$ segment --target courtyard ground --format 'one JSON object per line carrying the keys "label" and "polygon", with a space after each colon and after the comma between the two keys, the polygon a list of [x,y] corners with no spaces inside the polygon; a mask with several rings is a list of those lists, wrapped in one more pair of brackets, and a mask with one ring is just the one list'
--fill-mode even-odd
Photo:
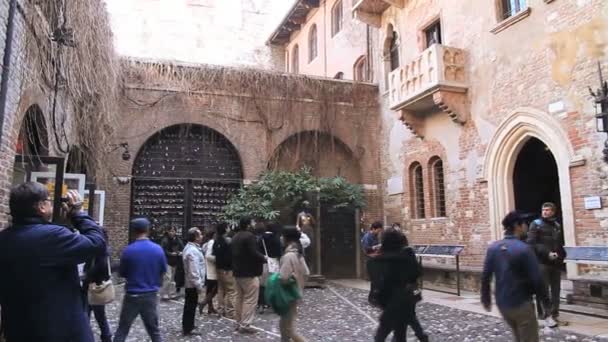
{"label": "courtyard ground", "polygon": [[[364,342],[372,341],[377,323],[378,312],[367,304],[367,291],[347,282],[348,286],[334,283],[325,289],[307,289],[304,294],[304,301],[301,307],[298,322],[298,329],[309,341]],[[512,341],[511,334],[501,319],[491,314],[482,314],[472,306],[474,298],[439,295],[435,292],[425,291],[425,299],[418,307],[419,319],[433,341],[498,341]],[[278,327],[278,316],[269,312],[257,316],[255,323],[258,333],[254,335],[242,335],[234,332],[235,325],[233,321],[205,314],[201,316],[197,314],[197,326],[202,336],[182,337],[181,332],[181,315],[183,307],[183,298],[160,303],[161,319],[161,330],[165,341],[280,341]],[[547,334],[542,330],[542,341],[570,341],[601,342],[608,341],[608,335],[599,335],[597,330],[583,326],[577,327],[588,335],[571,331],[577,330],[576,323],[567,329],[563,329]],[[139,317],[131,330],[128,341],[137,342],[149,340]],[[117,328],[120,306],[120,299],[107,306],[109,320],[113,331]],[[608,328],[608,321],[583,316],[580,321]],[[118,299],[122,298],[122,286],[118,286]],[[412,332],[408,330],[408,340],[415,341]],[[97,332],[96,323],[92,320],[93,329]],[[574,319],[571,314],[568,319]]]}

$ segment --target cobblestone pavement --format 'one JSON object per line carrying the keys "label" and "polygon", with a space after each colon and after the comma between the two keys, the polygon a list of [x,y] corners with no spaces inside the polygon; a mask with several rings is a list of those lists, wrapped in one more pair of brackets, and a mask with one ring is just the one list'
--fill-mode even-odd
{"label": "cobblestone pavement", "polygon": [[[304,294],[304,301],[301,305],[297,325],[298,329],[309,341],[366,342],[373,340],[378,312],[367,304],[367,293],[362,290],[333,286],[326,289],[307,289]],[[423,302],[418,307],[418,316],[424,328],[431,337],[431,341],[465,341],[478,342],[489,341],[503,342],[512,341],[510,332],[503,322],[497,318]],[[254,325],[261,330],[256,335],[242,335],[234,332],[235,323],[223,318],[211,317],[206,314],[197,317],[198,329],[203,336],[183,337],[181,333],[181,315],[183,307],[183,298],[173,301],[161,302],[161,331],[166,342],[179,341],[280,341],[278,327],[278,316],[268,312],[257,317]],[[548,335],[543,333],[542,341],[565,341],[606,342],[608,339],[600,339],[557,331]],[[131,330],[128,341],[137,342],[149,340],[139,317]],[[120,306],[120,300],[107,306],[109,320],[113,331],[117,328]],[[411,331],[408,331],[408,340],[415,341]],[[97,327],[93,319],[91,324],[97,333]],[[122,298],[122,294],[118,293],[118,298]]]}

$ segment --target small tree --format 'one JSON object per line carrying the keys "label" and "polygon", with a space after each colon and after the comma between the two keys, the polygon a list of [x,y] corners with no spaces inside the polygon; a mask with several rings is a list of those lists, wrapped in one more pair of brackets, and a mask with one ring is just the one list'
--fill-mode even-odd
{"label": "small tree", "polygon": [[280,209],[285,207],[296,208],[306,199],[307,194],[319,191],[321,204],[327,206],[342,208],[350,207],[355,208],[361,208],[366,205],[362,186],[349,183],[343,177],[325,178],[317,178],[312,175],[310,168],[303,168],[296,172],[278,171],[267,171],[263,173],[258,181],[242,188],[234,195],[230,199],[224,209],[223,218],[232,223],[236,223],[240,217],[247,215],[263,218],[269,220],[276,219],[280,213]]}

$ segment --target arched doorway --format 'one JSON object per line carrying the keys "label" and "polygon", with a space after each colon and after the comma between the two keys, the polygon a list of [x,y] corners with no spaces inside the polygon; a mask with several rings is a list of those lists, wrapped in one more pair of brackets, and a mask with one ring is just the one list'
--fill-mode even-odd
{"label": "arched doorway", "polygon": [[155,232],[172,225],[178,230],[178,234],[184,234],[188,227],[204,228],[219,221],[219,216],[229,197],[241,186],[242,178],[241,160],[234,146],[221,134],[214,130],[204,126],[191,124],[180,124],[163,129],[150,138],[141,149],[135,159],[133,167],[132,198],[132,216],[147,216],[153,220]]}
{"label": "arched doorway", "polygon": [[38,105],[32,105],[27,110],[22,123],[16,145],[16,153],[21,155],[42,156],[48,155],[49,147],[48,136],[46,122],[42,111]]}
{"label": "arched doorway", "polygon": [[47,171],[47,166],[41,162],[39,157],[49,156],[49,145],[46,121],[41,109],[38,105],[32,105],[27,110],[23,118],[15,146],[15,152],[17,156],[25,156],[19,160],[16,160],[13,170],[13,184],[15,185],[29,180],[30,172],[43,171]]}
{"label": "arched doorway", "polygon": [[[294,171],[308,166],[316,177],[333,177],[340,176],[352,183],[361,183],[361,177],[359,163],[354,154],[348,146],[337,138],[329,134],[317,131],[304,131],[296,134],[286,139],[275,151],[268,164],[268,169]],[[322,274],[330,278],[355,278],[357,265],[356,252],[358,245],[355,216],[354,210],[342,208],[338,209],[321,207],[319,211],[313,210],[313,214],[320,224],[319,228],[320,234],[318,238],[320,249]],[[300,208],[285,208],[281,213],[281,222],[286,225],[294,225]],[[313,245],[307,252],[307,262],[312,266],[313,272],[318,273],[314,260],[317,246]],[[320,214],[320,219],[316,216]]]}
{"label": "arched doorway", "polygon": [[[516,171],[516,165],[520,156],[523,161],[530,159],[525,155],[544,155],[545,163],[551,165],[549,156],[542,151],[545,147],[549,150],[557,171],[557,190],[547,190],[548,196],[560,199],[555,201],[560,207],[559,213],[563,222],[565,244],[569,246],[576,246],[576,223],[574,219],[574,215],[570,174],[570,169],[585,164],[584,158],[575,153],[567,134],[558,120],[546,113],[535,109],[526,107],[517,109],[508,115],[502,123],[498,126],[495,134],[488,145],[484,167],[485,178],[488,183],[488,193],[491,236],[492,240],[501,239],[502,231],[501,220],[507,212],[519,206],[524,208],[538,206],[534,212],[540,213],[540,207],[531,200],[517,202],[517,197],[525,197],[517,194],[517,188],[522,193],[523,184],[516,186],[515,182],[522,182],[521,169]],[[577,269],[574,264],[567,264],[569,278],[577,275]],[[519,176],[515,176],[515,172],[520,172]],[[541,183],[547,181],[543,179]]]}
{"label": "arched doorway", "polygon": [[556,162],[552,152],[542,141],[536,138],[530,138],[523,146],[516,159],[513,175],[513,188],[515,200],[515,208],[524,212],[539,215],[543,203],[548,202],[552,202],[556,204],[558,208],[561,208],[561,201],[559,187],[559,176]]}

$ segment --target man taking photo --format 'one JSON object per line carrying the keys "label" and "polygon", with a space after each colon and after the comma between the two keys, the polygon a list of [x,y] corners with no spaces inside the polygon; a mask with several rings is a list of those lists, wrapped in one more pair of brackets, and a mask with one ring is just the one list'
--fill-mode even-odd
{"label": "man taking photo", "polygon": [[65,227],[50,222],[53,216],[53,202],[45,186],[35,182],[28,182],[16,186],[10,192],[9,205],[12,218],[12,225],[0,233],[0,270],[5,276],[0,283],[0,301],[4,333],[7,341],[32,342],[76,341],[94,342],[94,338],[85,309],[77,265],[85,262],[104,252],[107,246],[102,231],[95,221],[81,211],[83,201],[77,191],[68,192],[62,215],[71,222],[79,233],[73,232]]}

